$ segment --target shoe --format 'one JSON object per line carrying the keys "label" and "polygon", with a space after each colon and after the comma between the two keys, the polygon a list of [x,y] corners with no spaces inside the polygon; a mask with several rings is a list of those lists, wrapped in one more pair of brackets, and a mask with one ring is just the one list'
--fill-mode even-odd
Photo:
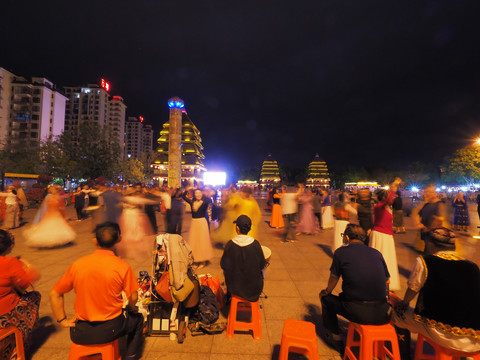
{"label": "shoe", "polygon": [[334,340],[331,334],[326,334],[324,338],[325,341],[327,345],[336,351],[343,357],[345,349],[345,345],[343,341],[341,340]]}

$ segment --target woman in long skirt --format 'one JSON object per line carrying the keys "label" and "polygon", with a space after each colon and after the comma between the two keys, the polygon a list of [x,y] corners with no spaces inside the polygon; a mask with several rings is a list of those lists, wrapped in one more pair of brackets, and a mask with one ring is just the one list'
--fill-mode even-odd
{"label": "woman in long skirt", "polygon": [[274,228],[283,228],[284,226],[283,216],[281,211],[280,200],[283,195],[283,192],[279,193],[276,188],[272,188],[272,196],[273,202],[272,213],[271,217],[270,226]]}
{"label": "woman in long skirt", "polygon": [[314,213],[313,200],[313,196],[310,190],[306,189],[303,193],[299,195],[298,200],[302,205],[299,214],[299,220],[296,229],[298,235],[303,234],[313,234],[319,231],[319,225],[316,218]]}
{"label": "woman in long skirt", "polygon": [[213,256],[213,250],[211,242],[209,229],[206,217],[206,212],[211,200],[204,196],[200,189],[194,189],[193,199],[188,198],[187,195],[189,191],[193,187],[187,187],[185,192],[182,195],[183,199],[191,206],[192,221],[190,226],[188,242],[192,250],[195,263],[201,268],[208,264],[208,263]]}
{"label": "woman in long skirt", "polygon": [[44,214],[36,225],[32,225],[29,229],[25,230],[24,234],[26,238],[26,244],[31,247],[42,248],[51,248],[68,244],[72,242],[77,237],[75,232],[65,219],[64,213],[65,211],[65,198],[59,195],[58,190],[56,186],[51,186],[48,190],[48,194],[45,200],[46,209]]}
{"label": "woman in long skirt", "polygon": [[459,191],[457,195],[452,202],[453,210],[453,226],[454,230],[458,230],[467,231],[470,226],[470,222],[467,201],[462,191]]}
{"label": "woman in long skirt", "polygon": [[374,208],[374,226],[370,236],[370,247],[374,248],[381,252],[384,258],[390,274],[390,285],[389,287],[391,291],[400,290],[400,284],[398,267],[393,232],[393,217],[391,205],[393,202],[397,187],[401,182],[401,178],[396,178],[390,187],[390,191],[382,190],[377,195],[379,201]]}

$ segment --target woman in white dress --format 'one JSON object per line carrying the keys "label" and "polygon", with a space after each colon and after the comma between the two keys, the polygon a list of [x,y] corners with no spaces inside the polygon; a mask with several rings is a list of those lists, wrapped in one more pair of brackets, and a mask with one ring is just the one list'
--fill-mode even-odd
{"label": "woman in white dress", "polygon": [[59,195],[57,188],[54,185],[48,188],[48,195],[44,200],[46,208],[44,215],[38,223],[32,226],[24,232],[26,239],[26,243],[28,246],[40,248],[50,248],[64,245],[72,242],[76,238],[76,233],[67,222],[64,217],[65,205],[65,199]]}
{"label": "woman in white dress", "polygon": [[345,193],[341,193],[339,196],[339,201],[334,204],[335,225],[334,226],[334,240],[333,253],[337,249],[343,245],[343,234],[345,229],[349,222],[350,215],[356,215],[358,210],[347,201],[347,197]]}

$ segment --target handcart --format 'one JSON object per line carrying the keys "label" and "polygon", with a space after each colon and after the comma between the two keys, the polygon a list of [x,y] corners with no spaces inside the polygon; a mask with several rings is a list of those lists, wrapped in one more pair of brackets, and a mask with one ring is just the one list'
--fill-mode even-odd
{"label": "handcart", "polygon": [[[169,336],[173,340],[177,338],[178,343],[183,343],[185,337],[189,311],[199,303],[199,283],[192,268],[193,260],[191,249],[181,236],[176,234],[160,234],[155,238],[152,265],[152,277],[150,283],[150,298],[148,302],[148,308],[146,336]],[[168,276],[168,291],[161,290],[158,284],[166,280],[161,278]]]}

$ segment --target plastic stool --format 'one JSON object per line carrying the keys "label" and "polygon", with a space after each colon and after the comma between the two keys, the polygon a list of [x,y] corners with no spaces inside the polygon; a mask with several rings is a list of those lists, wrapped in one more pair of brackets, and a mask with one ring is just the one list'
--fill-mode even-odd
{"label": "plastic stool", "polygon": [[[424,359],[433,360],[460,360],[461,357],[467,357],[471,358],[475,360],[480,360],[480,352],[474,353],[467,353],[445,348],[437,344],[432,340],[426,337],[419,333],[418,336],[415,353],[414,360],[426,360]],[[426,342],[434,348],[435,354],[431,355],[425,354],[423,351],[424,346],[424,342]]]}
{"label": "plastic stool", "polygon": [[[261,339],[261,321],[259,303],[258,301],[254,302],[250,302],[237,296],[232,295],[229,314],[228,316],[226,337],[233,338],[235,330],[252,330],[254,339]],[[237,311],[241,311],[244,312],[249,311],[251,314],[251,321],[247,322],[237,321]]]}
{"label": "plastic stool", "polygon": [[[348,331],[346,347],[345,349],[344,360],[349,359],[357,359],[353,353],[351,347],[359,347],[359,360],[370,360],[374,358],[374,356],[380,359],[386,359],[387,354],[391,360],[401,360],[400,355],[396,332],[394,328],[391,324],[381,325],[361,325],[356,323],[350,322]],[[360,336],[359,342],[354,340],[354,334],[356,330]],[[392,351],[385,347],[386,340],[390,342],[392,346]]]}
{"label": "plastic stool", "polygon": [[279,360],[288,360],[288,355],[290,350],[308,356],[310,360],[319,360],[317,341],[317,338],[314,324],[309,322],[290,319],[286,319],[284,323],[279,358]]}
{"label": "plastic stool", "polygon": [[9,336],[13,333],[15,335],[16,345],[16,359],[19,360],[25,360],[24,349],[23,336],[19,329],[14,326],[9,326],[9,327],[1,329],[0,330],[0,340],[1,340]]}
{"label": "plastic stool", "polygon": [[120,352],[119,351],[118,340],[108,343],[104,344],[90,345],[81,345],[72,343],[70,350],[69,356],[69,360],[79,360],[91,355],[99,354],[102,360],[121,360]]}

